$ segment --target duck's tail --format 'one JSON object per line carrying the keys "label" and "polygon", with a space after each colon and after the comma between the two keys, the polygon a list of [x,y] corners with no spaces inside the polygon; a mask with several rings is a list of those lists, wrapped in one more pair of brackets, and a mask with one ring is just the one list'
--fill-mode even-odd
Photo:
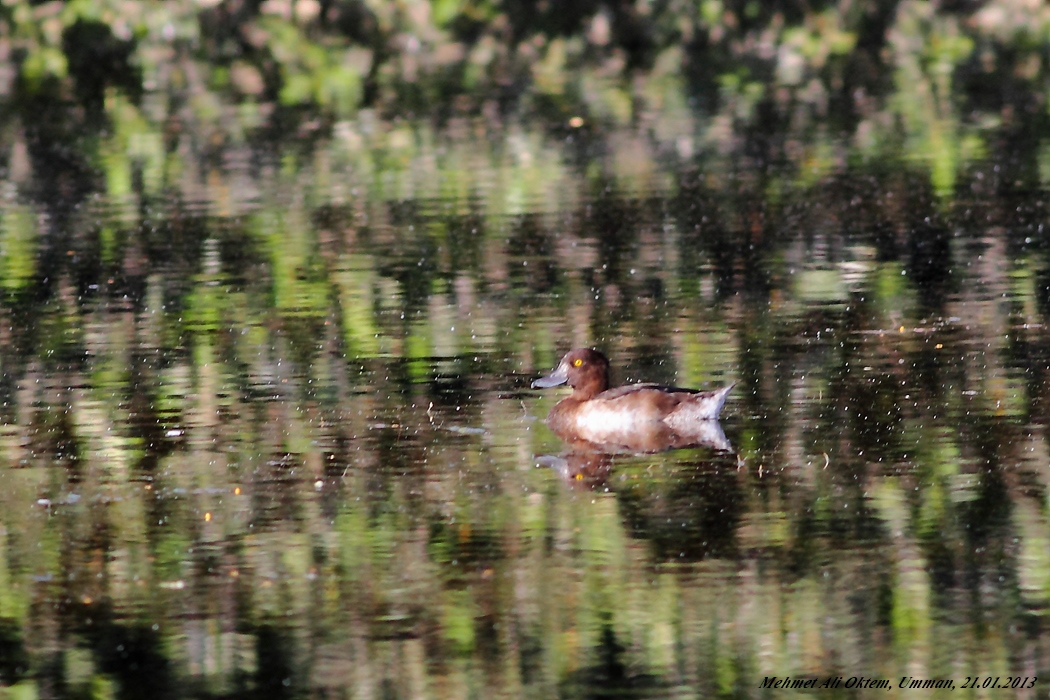
{"label": "duck's tail", "polygon": [[734,383],[713,391],[699,392],[692,396],[690,400],[682,402],[665,420],[674,430],[683,430],[699,421],[717,421],[721,410],[725,403],[727,396],[735,385]]}
{"label": "duck's tail", "polygon": [[712,407],[712,413],[709,420],[717,420],[722,409],[730,392],[735,387],[736,381],[720,389],[712,391],[711,403]]}

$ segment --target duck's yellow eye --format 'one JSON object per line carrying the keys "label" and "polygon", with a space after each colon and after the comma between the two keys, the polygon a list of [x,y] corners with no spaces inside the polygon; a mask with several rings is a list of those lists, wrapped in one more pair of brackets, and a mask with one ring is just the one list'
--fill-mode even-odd
{"label": "duck's yellow eye", "polygon": [[582,366],[583,362],[583,360],[579,358],[578,358],[573,361],[573,365],[574,367],[578,367]]}

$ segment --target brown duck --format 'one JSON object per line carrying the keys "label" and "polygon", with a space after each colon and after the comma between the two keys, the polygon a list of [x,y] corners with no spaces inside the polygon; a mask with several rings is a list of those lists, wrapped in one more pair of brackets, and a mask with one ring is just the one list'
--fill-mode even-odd
{"label": "brown duck", "polygon": [[712,432],[722,433],[715,422],[733,384],[711,391],[703,391],[652,384],[633,384],[609,389],[609,361],[603,354],[593,349],[582,348],[573,350],[566,354],[552,373],[533,382],[533,388],[546,388],[568,383],[574,392],[554,406],[546,420],[552,431],[568,441],[583,441],[608,448],[650,452],[687,446],[700,443],[711,444]]}

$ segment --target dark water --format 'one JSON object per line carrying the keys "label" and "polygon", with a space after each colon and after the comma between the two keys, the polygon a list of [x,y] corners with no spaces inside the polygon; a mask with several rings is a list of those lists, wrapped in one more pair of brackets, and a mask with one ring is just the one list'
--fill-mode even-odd
{"label": "dark water", "polygon": [[[1050,382],[1050,201],[1040,185],[996,159],[961,172],[954,194],[935,193],[921,167],[901,161],[840,166],[811,181],[767,165],[605,155],[540,137],[513,135],[497,145],[457,137],[348,157],[337,143],[188,169],[176,187],[62,201],[59,193],[9,190],[2,210],[0,509],[0,680],[15,697],[351,697],[360,698],[621,697],[928,697],[932,692],[898,688],[902,677],[954,681],[955,695],[1045,698],[1050,684],[1050,527],[1048,509]],[[590,454],[569,450],[541,421],[562,393],[529,388],[569,347],[597,346],[612,358],[615,379],[710,387],[736,381],[721,423],[734,450],[690,449],[653,454]],[[785,691],[761,686],[773,676],[831,681],[829,688]]]}

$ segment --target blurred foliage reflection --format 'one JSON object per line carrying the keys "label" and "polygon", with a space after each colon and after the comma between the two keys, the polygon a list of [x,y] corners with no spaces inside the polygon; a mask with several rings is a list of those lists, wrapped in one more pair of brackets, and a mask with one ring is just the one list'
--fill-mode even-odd
{"label": "blurred foliage reflection", "polygon": [[243,157],[243,147],[296,133],[308,139],[338,136],[352,155],[363,144],[386,143],[367,160],[381,171],[410,157],[417,134],[405,133],[401,118],[443,125],[479,117],[489,138],[501,141],[508,124],[534,123],[558,135],[574,128],[604,136],[630,129],[684,159],[700,153],[737,153],[765,163],[787,160],[811,183],[841,163],[845,143],[859,159],[903,153],[924,163],[939,196],[951,195],[958,172],[999,144],[988,142],[993,129],[1003,128],[1003,139],[1023,139],[1044,150],[1050,77],[1050,8],[1036,0],[990,0],[982,3],[921,1],[788,3],[741,0],[583,2],[561,3],[530,0],[183,0],[165,2],[130,0],[6,1],[0,5],[0,125],[14,180],[23,178],[32,162],[40,171],[42,193],[84,194],[85,180],[104,174],[106,192],[115,199],[185,184],[188,154],[216,162]]}
{"label": "blurred foliage reflection", "polygon": [[[0,683],[38,697],[296,696],[330,691],[359,697],[564,696],[762,695],[765,676],[949,677],[1043,675],[1050,574],[1047,496],[1050,277],[1045,201],[1032,151],[974,163],[951,199],[924,168],[847,160],[809,185],[791,167],[758,169],[700,157],[665,165],[645,142],[627,133],[563,146],[541,134],[511,128],[500,142],[419,126],[398,127],[364,147],[352,134],[199,166],[170,153],[161,172],[181,171],[178,188],[105,194],[70,208],[9,179],[3,215],[0,483]],[[642,456],[569,454],[538,420],[556,399],[525,388],[570,345],[594,344],[613,356],[619,379],[703,384],[740,381],[725,412],[735,455],[692,450]]]}

